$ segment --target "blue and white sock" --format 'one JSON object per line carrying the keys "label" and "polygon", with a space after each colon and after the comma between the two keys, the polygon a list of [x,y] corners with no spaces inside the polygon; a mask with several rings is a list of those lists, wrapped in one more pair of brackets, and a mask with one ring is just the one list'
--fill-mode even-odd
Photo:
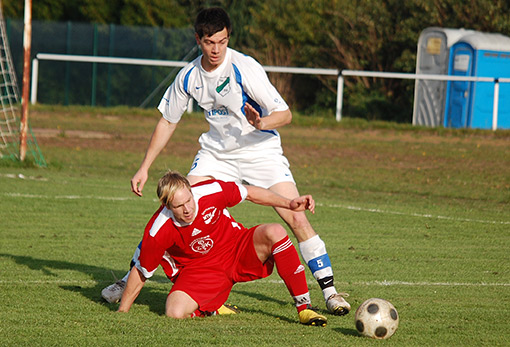
{"label": "blue and white sock", "polygon": [[317,281],[322,289],[325,300],[326,300],[332,295],[337,293],[337,292],[334,286],[333,272],[328,254],[326,250],[325,243],[320,239],[319,235],[316,235],[305,241],[299,243],[300,253],[310,269],[314,277]]}

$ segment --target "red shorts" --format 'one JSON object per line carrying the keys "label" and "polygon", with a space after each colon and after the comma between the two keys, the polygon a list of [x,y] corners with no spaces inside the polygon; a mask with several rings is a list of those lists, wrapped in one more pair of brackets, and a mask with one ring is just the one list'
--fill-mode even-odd
{"label": "red shorts", "polygon": [[232,245],[233,252],[232,257],[223,260],[219,266],[213,265],[200,264],[187,266],[181,269],[170,292],[171,293],[178,290],[187,293],[193,300],[197,302],[201,311],[207,311],[211,312],[216,310],[226,302],[233,286],[237,282],[246,282],[267,277],[272,273],[274,265],[272,258],[268,259],[265,263],[261,262],[256,253],[253,242],[253,235],[257,226],[249,229],[245,229],[239,232],[239,237]]}

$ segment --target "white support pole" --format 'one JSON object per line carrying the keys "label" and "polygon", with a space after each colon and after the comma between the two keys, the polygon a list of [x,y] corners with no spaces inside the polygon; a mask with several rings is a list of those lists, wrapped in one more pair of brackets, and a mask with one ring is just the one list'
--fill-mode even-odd
{"label": "white support pole", "polygon": [[499,95],[499,80],[496,78],[494,82],[494,91],[493,110],[492,129],[493,131],[497,130],[498,116]]}
{"label": "white support pole", "polygon": [[336,118],[336,122],[340,122],[342,117],[343,99],[344,79],[341,73],[338,75],[337,90],[337,97]]}
{"label": "white support pole", "polygon": [[32,62],[32,74],[31,95],[31,99],[30,97],[31,104],[36,104],[37,102],[37,97],[38,77],[38,69],[39,65],[38,60],[37,58],[34,58]]}

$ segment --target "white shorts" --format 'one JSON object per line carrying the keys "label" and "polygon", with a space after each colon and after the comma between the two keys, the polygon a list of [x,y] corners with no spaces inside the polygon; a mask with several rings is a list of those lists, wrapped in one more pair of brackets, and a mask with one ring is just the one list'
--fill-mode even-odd
{"label": "white shorts", "polygon": [[200,149],[194,160],[188,175],[197,176],[211,176],[216,179],[252,185],[264,188],[268,188],[278,183],[285,182],[290,182],[295,183],[289,167],[289,163],[286,157],[279,152],[264,151],[260,153],[249,152],[243,159],[240,159],[238,154],[234,157],[222,154],[220,159],[216,153],[206,150]]}

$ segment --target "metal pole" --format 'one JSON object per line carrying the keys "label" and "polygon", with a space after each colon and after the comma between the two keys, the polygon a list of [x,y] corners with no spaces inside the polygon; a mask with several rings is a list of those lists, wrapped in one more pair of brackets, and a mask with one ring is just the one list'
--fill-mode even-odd
{"label": "metal pole", "polygon": [[38,77],[38,73],[39,65],[38,60],[39,59],[35,58],[32,61],[32,74],[31,95],[31,104],[36,104],[37,102],[37,97]]}
{"label": "metal pole", "polygon": [[31,30],[32,32],[31,24],[32,4],[32,0],[25,0],[24,27],[24,36],[23,45],[24,49],[23,72],[22,104],[22,113],[20,123],[20,161],[24,161],[26,155],[27,143],[28,113],[29,94],[30,74],[30,62],[31,40]]}
{"label": "metal pole", "polygon": [[[65,61],[65,72],[64,105],[67,105],[66,106],[70,104],[70,68],[71,66],[69,61]],[[72,36],[72,22],[68,20],[67,24],[66,41],[66,50],[67,54],[71,54]]]}
{"label": "metal pole", "polygon": [[494,82],[494,91],[493,110],[492,129],[493,131],[497,130],[498,116],[499,93],[499,80],[496,78]]}
{"label": "metal pole", "polygon": [[[91,106],[96,106],[96,100],[97,78],[97,63],[94,62],[92,66],[92,80],[91,101]],[[93,39],[93,56],[97,56],[98,50],[98,31],[97,24],[94,24]]]}
{"label": "metal pole", "polygon": [[340,122],[342,117],[343,99],[344,79],[341,73],[338,75],[337,90],[337,99],[336,118],[336,122]]}
{"label": "metal pole", "polygon": [[[111,103],[111,87],[112,69],[112,65],[108,63],[107,76],[107,89],[106,102],[106,106],[109,107]],[[109,55],[110,57],[114,55],[115,33],[115,26],[114,24],[110,24],[109,29]]]}

